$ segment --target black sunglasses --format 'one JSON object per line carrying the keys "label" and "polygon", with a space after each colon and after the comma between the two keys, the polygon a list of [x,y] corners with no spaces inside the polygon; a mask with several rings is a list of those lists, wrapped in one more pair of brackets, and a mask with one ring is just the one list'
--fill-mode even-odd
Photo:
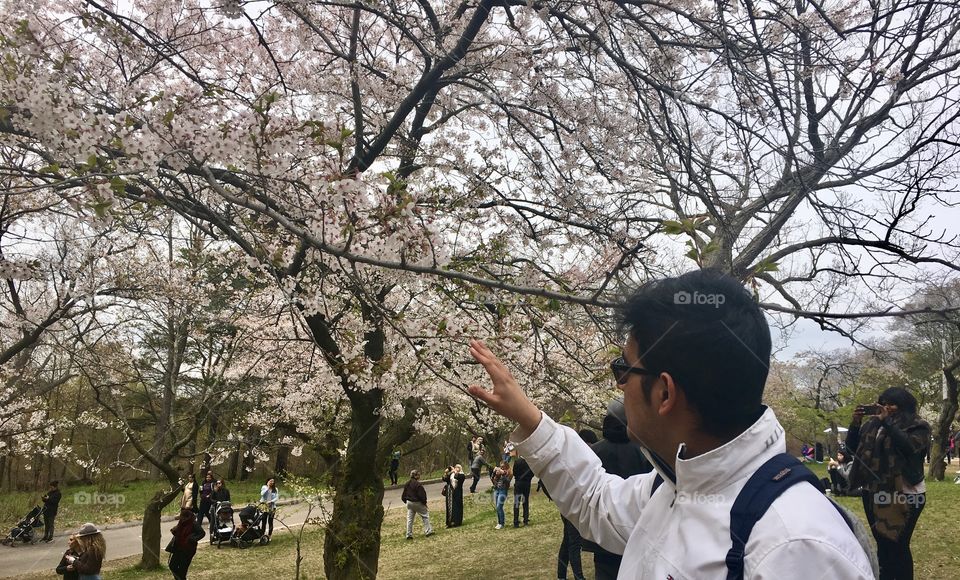
{"label": "black sunglasses", "polygon": [[610,362],[610,367],[618,384],[626,384],[631,373],[650,376],[659,376],[660,372],[655,371],[630,365],[622,355]]}

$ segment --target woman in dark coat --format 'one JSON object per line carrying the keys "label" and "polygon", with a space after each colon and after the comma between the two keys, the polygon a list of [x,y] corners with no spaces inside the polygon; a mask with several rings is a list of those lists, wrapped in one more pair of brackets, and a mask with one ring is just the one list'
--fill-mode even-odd
{"label": "woman in dark coat", "polygon": [[79,556],[79,547],[76,535],[71,534],[68,540],[68,547],[63,555],[59,564],[56,568],[56,573],[63,576],[65,580],[79,580],[79,572],[68,568]]}
{"label": "woman in dark coat", "polygon": [[445,497],[446,527],[450,528],[462,525],[463,517],[463,485],[466,477],[460,464],[447,468],[442,479],[445,483],[443,494]]}
{"label": "woman in dark coat", "polygon": [[189,567],[196,552],[199,540],[203,538],[205,533],[201,525],[197,522],[195,514],[190,509],[182,509],[176,526],[170,530],[173,536],[167,548],[171,555],[168,566],[176,580],[186,580]]}
{"label": "woman in dark coat", "polygon": [[229,490],[227,487],[224,479],[220,479],[215,484],[213,497],[214,503],[227,501],[226,502],[231,501],[231,495]]}
{"label": "woman in dark coat", "polygon": [[[860,406],[855,409],[846,442],[847,449],[855,449],[856,459],[850,472],[850,488],[862,487],[862,499],[866,516],[877,544],[877,551],[880,567],[879,580],[900,580],[913,578],[913,561],[910,545],[912,535],[926,500],[926,489],[924,479],[924,459],[930,436],[930,426],[917,415],[917,400],[905,388],[895,387],[886,390],[879,396],[877,405]],[[861,425],[865,415],[872,417]]]}

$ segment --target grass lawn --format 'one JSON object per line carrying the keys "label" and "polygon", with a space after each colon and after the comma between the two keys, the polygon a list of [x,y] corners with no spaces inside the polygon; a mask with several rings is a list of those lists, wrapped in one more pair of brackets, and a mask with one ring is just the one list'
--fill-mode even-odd
{"label": "grass lawn", "polygon": [[[509,527],[495,531],[496,517],[489,493],[465,496],[464,526],[453,529],[443,528],[443,500],[430,501],[431,518],[436,533],[432,537],[424,537],[419,517],[414,526],[415,540],[405,540],[406,509],[394,509],[387,512],[383,528],[379,579],[386,580],[439,577],[462,578],[487,574],[514,579],[538,579],[554,577],[557,551],[560,544],[562,526],[555,506],[540,493],[532,494],[530,526],[512,529],[512,495],[507,510]],[[198,551],[189,572],[190,579],[251,578],[294,578],[295,541],[291,534],[275,532],[272,544],[245,549],[205,547]],[[302,579],[323,579],[322,531],[315,527],[304,533]],[[103,572],[104,580],[167,580],[171,576],[168,570],[145,572],[133,569],[139,557],[108,562]],[[593,577],[592,555],[584,552],[583,565],[587,577]],[[51,574],[37,574],[23,578],[29,580],[49,578]],[[517,572],[522,568],[530,572]]]}
{"label": "grass lawn", "polygon": [[[58,531],[78,527],[85,522],[94,522],[100,525],[142,519],[145,505],[161,486],[159,482],[138,481],[125,484],[107,485],[104,489],[94,485],[84,486],[67,486],[60,488],[63,495],[59,507],[56,523]],[[0,495],[0,521],[5,526],[11,527],[35,505],[39,504],[43,493],[13,492]],[[262,481],[228,482],[232,499],[236,502],[252,501],[258,498]],[[165,508],[164,514],[175,515],[179,512],[179,496]]]}
{"label": "grass lawn", "polygon": [[[443,528],[443,501],[430,502],[436,534],[429,538],[423,537],[419,519],[415,524],[415,540],[404,540],[405,510],[395,509],[387,512],[383,528],[383,539],[378,579],[401,580],[424,578],[504,577],[520,579],[554,578],[556,554],[560,542],[561,524],[555,506],[541,494],[534,494],[531,503],[531,526],[493,530],[497,519],[488,493],[466,496],[464,527],[450,530]],[[960,535],[956,521],[956,507],[960,502],[960,485],[952,484],[952,468],[948,482],[928,482],[928,504],[921,517],[912,542],[917,578],[946,580],[956,578],[960,563]],[[275,534],[273,543],[244,550],[205,548],[199,551],[190,570],[190,578],[256,577],[293,578],[295,543],[291,534]],[[301,578],[322,578],[322,532],[314,527],[305,534]],[[104,579],[168,579],[168,571],[141,572],[131,569],[137,558],[110,562],[104,574]],[[838,498],[841,502],[863,517],[859,498]],[[592,554],[584,553],[583,562],[586,577],[593,578]],[[32,575],[25,580],[38,580],[51,575]],[[825,466],[814,465],[814,470],[825,475]],[[512,502],[508,502],[508,523],[512,518]]]}

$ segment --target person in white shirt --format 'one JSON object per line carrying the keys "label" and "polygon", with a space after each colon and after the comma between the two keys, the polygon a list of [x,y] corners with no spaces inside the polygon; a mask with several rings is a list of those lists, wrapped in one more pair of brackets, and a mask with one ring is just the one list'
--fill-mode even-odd
{"label": "person in white shirt", "polygon": [[[727,556],[731,548],[731,508],[748,479],[768,460],[786,452],[784,433],[773,412],[760,403],[770,360],[771,341],[768,325],[753,296],[736,280],[717,271],[701,270],[646,284],[627,300],[620,315],[628,336],[621,357],[610,363],[619,389],[623,391],[629,438],[640,443],[656,471],[624,479],[604,472],[600,460],[572,429],[559,426],[530,400],[507,368],[481,341],[470,341],[470,353],[488,372],[493,389],[470,385],[469,393],[519,426],[510,438],[551,493],[561,513],[573,522],[584,537],[623,557],[618,579],[728,578]],[[815,486],[803,483],[787,487],[758,521],[746,541],[740,561],[742,577],[754,580],[804,577],[858,579],[874,578],[870,559],[840,513]]]}

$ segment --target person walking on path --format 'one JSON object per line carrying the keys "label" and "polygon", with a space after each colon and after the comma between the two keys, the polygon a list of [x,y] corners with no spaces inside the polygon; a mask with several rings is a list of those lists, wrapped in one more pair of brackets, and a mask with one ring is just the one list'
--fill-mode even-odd
{"label": "person walking on path", "polygon": [[420,515],[423,521],[424,533],[425,538],[433,534],[433,529],[430,522],[426,490],[420,482],[420,473],[417,469],[410,472],[410,479],[405,485],[401,495],[401,499],[407,507],[406,532],[406,539],[413,539],[413,523],[416,515]]}
{"label": "person walking on path", "polygon": [[198,509],[197,503],[199,496],[199,488],[194,475],[191,473],[187,475],[187,480],[183,487],[183,494],[181,498],[180,507],[182,509],[187,509],[193,511],[195,514]]}
{"label": "person walking on path", "polygon": [[513,521],[513,525],[515,528],[520,526],[520,507],[522,503],[522,525],[526,526],[529,522],[529,498],[531,491],[531,486],[534,475],[527,462],[522,456],[518,456],[515,462],[513,470],[515,479],[514,488]]}
{"label": "person walking on path", "polygon": [[269,539],[272,535],[274,524],[274,517],[279,497],[279,492],[276,483],[275,478],[269,478],[261,488],[260,498],[260,502],[265,504],[267,513],[263,521],[262,533],[265,534]]}
{"label": "person walking on path", "polygon": [[204,517],[212,518],[211,511],[214,501],[213,497],[215,489],[215,483],[213,473],[208,471],[205,476],[203,482],[200,487],[199,513],[197,515],[197,522],[202,528]]}
{"label": "person walking on path", "polygon": [[55,519],[58,512],[58,507],[62,497],[58,481],[50,481],[48,492],[42,497],[44,512],[44,534],[41,541],[49,543],[53,541]]}
{"label": "person walking on path", "polygon": [[172,538],[166,548],[171,554],[168,566],[175,580],[186,580],[188,570],[197,550],[198,543],[205,535],[203,528],[192,511],[188,510],[181,510],[177,525],[171,529]]}
{"label": "person walking on path", "polygon": [[66,566],[65,572],[77,572],[79,580],[101,580],[100,572],[106,552],[106,543],[102,534],[93,523],[84,523],[76,534],[79,556]]}
{"label": "person walking on path", "polygon": [[75,534],[71,534],[68,539],[68,546],[62,557],[60,562],[56,569],[56,573],[63,576],[65,580],[79,580],[79,573],[75,570],[67,568],[79,557],[79,545],[78,540]]}
{"label": "person walking on path", "polygon": [[500,466],[494,469],[492,480],[494,492],[494,498],[498,523],[494,528],[498,530],[503,528],[505,524],[505,516],[504,507],[513,475],[508,461],[503,461]]}

